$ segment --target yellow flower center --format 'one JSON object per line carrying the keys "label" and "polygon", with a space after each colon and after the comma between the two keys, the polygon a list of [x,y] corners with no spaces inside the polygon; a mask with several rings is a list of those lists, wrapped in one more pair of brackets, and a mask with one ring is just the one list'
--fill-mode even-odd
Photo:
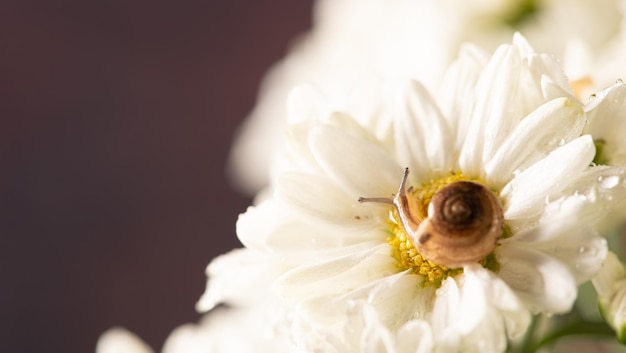
{"label": "yellow flower center", "polygon": [[[403,227],[395,208],[390,214],[388,222],[390,235],[387,240],[392,249],[392,254],[397,261],[396,265],[399,271],[410,270],[424,277],[422,286],[433,285],[437,287],[441,286],[442,281],[449,277],[463,273],[463,268],[449,268],[438,265],[422,257],[416,249]],[[452,173],[441,178],[434,179],[411,191],[412,196],[417,200],[420,213],[418,217],[420,221],[427,218],[426,210],[434,194],[439,190],[449,184],[460,181],[471,181],[483,184],[485,183],[476,178],[469,178],[461,173]],[[495,254],[492,251],[488,256],[479,262],[484,267],[496,273],[499,269],[499,264],[495,258]],[[502,238],[508,237],[510,232],[505,225]]]}

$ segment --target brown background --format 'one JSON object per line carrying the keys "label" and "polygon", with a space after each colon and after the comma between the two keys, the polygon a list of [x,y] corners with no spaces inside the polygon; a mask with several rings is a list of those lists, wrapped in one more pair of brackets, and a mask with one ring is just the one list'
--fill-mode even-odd
{"label": "brown background", "polygon": [[204,268],[211,258],[238,245],[234,233],[234,221],[250,201],[232,190],[225,175],[225,162],[235,128],[252,108],[261,77],[267,68],[284,54],[292,37],[310,27],[311,1],[271,0],[153,1],[53,1],[3,1],[0,7],[0,270],[0,352],[93,352],[98,335],[111,326],[121,325],[133,330],[158,351],[170,331],[176,326],[199,319],[193,308],[205,285]]}

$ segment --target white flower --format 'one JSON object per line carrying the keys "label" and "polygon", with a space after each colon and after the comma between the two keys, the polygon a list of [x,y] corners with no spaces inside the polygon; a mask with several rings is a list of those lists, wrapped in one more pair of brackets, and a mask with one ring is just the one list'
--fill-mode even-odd
{"label": "white flower", "polygon": [[626,343],[626,269],[613,252],[609,253],[601,270],[597,276],[592,281],[598,294],[600,309],[602,314],[605,319],[616,332],[618,340],[622,343]]}
{"label": "white flower", "polygon": [[[259,283],[255,278],[247,278],[245,268],[237,268],[238,259],[260,256],[259,262],[272,261],[273,288],[284,298],[294,324],[294,341],[315,347],[319,341],[310,337],[321,327],[334,327],[345,320],[346,311],[328,309],[352,303],[374,313],[391,337],[397,337],[409,322],[429,323],[436,352],[503,352],[509,340],[518,339],[525,331],[532,314],[558,314],[570,311],[577,294],[577,286],[597,273],[606,254],[606,242],[593,231],[592,226],[610,206],[625,196],[622,168],[591,165],[596,151],[590,135],[581,135],[587,118],[581,104],[575,99],[557,61],[550,56],[535,53],[525,39],[516,34],[513,45],[501,45],[491,58],[474,47],[465,47],[459,60],[449,68],[436,101],[422,85],[413,81],[401,95],[384,95],[377,102],[362,101],[374,110],[356,117],[335,111],[308,90],[297,90],[290,100],[291,125],[287,131],[285,151],[274,166],[272,190],[238,219],[237,234],[247,249],[236,252],[221,271],[211,272],[218,278],[229,278],[227,291],[210,281],[205,294],[209,303],[229,302],[235,294],[240,305],[256,300],[248,282]],[[408,183],[418,208],[426,210],[431,197],[444,186],[463,180],[475,181],[495,193],[502,204],[504,229],[493,252],[477,263],[468,263],[460,268],[446,268],[422,257],[413,246],[408,225],[400,220],[390,205],[358,202],[360,196],[385,196],[397,192],[404,166],[410,168]],[[303,319],[315,331],[298,330]],[[598,182],[610,178],[617,182],[610,184]]]}
{"label": "white flower", "polygon": [[152,349],[144,342],[134,334],[120,327],[112,328],[103,333],[98,340],[96,347],[96,353],[153,353]]}
{"label": "white flower", "polygon": [[[162,349],[162,353],[272,353],[291,352],[293,346],[285,333],[280,332],[280,327],[271,324],[276,318],[271,306],[261,302],[261,305],[243,308],[219,308],[203,317],[199,324],[186,324],[175,329],[167,339]],[[152,349],[135,335],[122,328],[113,328],[102,334],[97,344],[96,353],[153,353]]]}
{"label": "white flower", "polygon": [[280,134],[286,124],[286,113],[285,101],[291,89],[306,82],[320,89],[333,106],[345,109],[351,105],[350,94],[363,85],[363,81],[381,78],[387,80],[411,78],[419,80],[429,89],[436,89],[446,68],[457,55],[462,43],[470,41],[490,50],[509,39],[515,30],[520,31],[540,50],[560,57],[570,79],[577,81],[576,92],[585,96],[614,82],[616,78],[626,76],[626,45],[626,22],[624,18],[624,0],[593,1],[583,0],[475,0],[461,1],[447,0],[434,2],[407,0],[386,1],[370,0],[318,0],[315,5],[313,28],[292,49],[288,56],[274,66],[264,79],[257,104],[244,126],[231,154],[232,176],[241,188],[252,194],[268,184],[268,170],[272,154],[279,146]]}

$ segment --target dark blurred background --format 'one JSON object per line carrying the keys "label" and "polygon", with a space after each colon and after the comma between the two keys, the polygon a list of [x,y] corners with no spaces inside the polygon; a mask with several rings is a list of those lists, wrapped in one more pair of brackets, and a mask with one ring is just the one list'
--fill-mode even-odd
{"label": "dark blurred background", "polygon": [[225,173],[225,163],[235,129],[253,107],[262,74],[285,53],[294,36],[311,27],[311,1],[276,0],[146,1],[121,0],[103,1],[33,1],[3,1],[0,6],[0,262],[0,352],[93,352],[98,335],[110,327],[121,325],[138,334],[158,352],[172,328],[199,318],[193,306],[205,288],[204,270],[211,258],[238,245],[234,231],[236,217],[251,201],[231,188]]}

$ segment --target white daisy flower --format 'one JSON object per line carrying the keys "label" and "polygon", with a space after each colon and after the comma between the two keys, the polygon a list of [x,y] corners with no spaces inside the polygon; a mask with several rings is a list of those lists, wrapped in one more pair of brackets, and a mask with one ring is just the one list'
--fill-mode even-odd
{"label": "white daisy flower", "polygon": [[[255,302],[248,281],[257,282],[236,265],[248,254],[271,262],[273,285],[291,311],[295,342],[310,342],[310,331],[297,329],[302,321],[310,327],[331,327],[345,321],[345,310],[333,310],[328,300],[371,308],[391,337],[398,337],[408,322],[428,323],[433,333],[433,348],[439,352],[503,352],[509,342],[524,334],[532,314],[558,314],[570,311],[577,294],[577,286],[595,275],[607,253],[606,242],[591,227],[610,206],[626,196],[622,168],[592,165],[596,150],[591,136],[582,134],[587,118],[581,104],[575,99],[557,61],[548,55],[536,54],[524,38],[516,34],[512,45],[502,45],[490,59],[474,47],[463,50],[460,59],[448,70],[436,101],[422,85],[414,81],[395,102],[385,95],[378,104],[364,103],[378,109],[358,118],[344,113],[328,114],[328,107],[311,103],[324,101],[307,90],[296,90],[290,101],[292,123],[286,134],[287,147],[273,169],[274,182],[272,192],[238,219],[237,234],[247,248],[225,257],[230,265],[212,275],[226,279],[227,290],[210,282],[202,302],[212,304],[235,299],[240,305]],[[611,178],[615,183],[600,182]]]}
{"label": "white daisy flower", "polygon": [[350,93],[362,86],[366,76],[388,80],[412,78],[419,81],[432,90],[437,88],[445,70],[456,57],[463,42],[473,42],[490,51],[509,39],[515,31],[521,31],[539,50],[562,58],[568,77],[575,82],[576,93],[586,97],[592,92],[609,85],[618,77],[626,75],[624,42],[626,23],[624,19],[624,0],[591,1],[585,0],[471,0],[461,2],[448,0],[434,2],[406,0],[388,1],[366,0],[319,0],[315,3],[312,30],[300,39],[285,58],[270,70],[263,82],[257,104],[244,125],[231,153],[232,176],[239,187],[252,194],[268,184],[268,170],[273,152],[279,147],[280,133],[286,125],[287,112],[284,103],[290,91],[297,85],[308,82],[321,90],[333,106],[346,110],[350,105]]}
{"label": "white daisy flower", "polygon": [[602,315],[612,328],[616,331],[617,339],[622,343],[626,344],[626,271],[623,264],[614,253],[610,252],[608,255],[602,268],[598,275],[592,281],[594,286],[598,294],[599,304]]}

